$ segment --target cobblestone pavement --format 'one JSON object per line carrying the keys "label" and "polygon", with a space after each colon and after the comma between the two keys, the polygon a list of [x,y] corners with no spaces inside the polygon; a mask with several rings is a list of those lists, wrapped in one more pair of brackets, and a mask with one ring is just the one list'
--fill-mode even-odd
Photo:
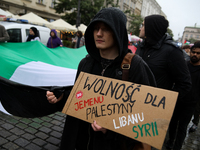
{"label": "cobblestone pavement", "polygon": [[[181,150],[200,150],[200,125],[198,125],[198,129],[197,131],[193,133],[188,133],[188,131],[183,145]],[[168,133],[167,135],[164,142],[162,149],[163,150],[167,150],[169,149],[165,148],[165,144],[166,144],[168,137]],[[191,121],[189,125],[188,126],[187,132],[192,125],[192,122]],[[153,148],[152,150],[158,150],[154,148]]]}
{"label": "cobblestone pavement", "polygon": [[64,124],[66,115],[60,112],[43,117],[39,118],[24,118],[13,116],[7,115],[0,111],[0,150],[58,150],[61,139]]}
{"label": "cobblestone pavement", "polygon": [[[24,118],[13,116],[7,115],[0,111],[0,150],[59,150],[59,147],[61,139],[64,124],[66,115],[59,112],[44,117],[38,118]],[[200,130],[198,130],[194,133],[187,134],[182,150],[200,150]],[[163,146],[162,150],[166,150],[165,146]],[[166,143],[167,135],[166,137],[165,141]],[[154,147],[152,150],[156,150]],[[189,126],[190,127],[191,126],[191,122]],[[198,128],[200,129],[200,124]]]}

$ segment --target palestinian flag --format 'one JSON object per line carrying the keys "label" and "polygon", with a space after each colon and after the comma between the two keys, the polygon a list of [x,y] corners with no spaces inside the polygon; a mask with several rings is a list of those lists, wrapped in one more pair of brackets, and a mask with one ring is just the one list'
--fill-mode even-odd
{"label": "palestinian flag", "polygon": [[184,44],[189,45],[190,43],[190,42],[186,40],[185,39]]}
{"label": "palestinian flag", "polygon": [[49,104],[46,97],[46,91],[49,90],[54,92],[58,95],[65,90],[66,91],[71,89],[74,83],[77,69],[79,64],[80,60],[84,58],[87,54],[85,47],[74,49],[64,47],[60,47],[52,49],[47,47],[41,43],[37,41],[31,41],[33,42],[19,43],[0,43],[0,67],[0,100],[2,104],[6,111],[14,115],[22,117],[38,117],[50,114],[62,109],[64,104],[59,103],[55,104]]}

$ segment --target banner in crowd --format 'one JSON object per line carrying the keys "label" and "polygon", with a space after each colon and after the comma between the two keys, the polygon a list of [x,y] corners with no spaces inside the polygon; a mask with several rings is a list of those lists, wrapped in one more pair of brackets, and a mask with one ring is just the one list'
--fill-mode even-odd
{"label": "banner in crowd", "polygon": [[87,54],[85,47],[82,47],[78,49],[67,48],[65,47],[52,48],[48,48],[40,42],[36,41],[20,43],[0,43],[0,63],[1,67],[0,72],[0,76],[15,82],[27,85],[36,86],[64,86],[73,85],[76,73],[76,70],[81,59],[85,57]]}
{"label": "banner in crowd", "polygon": [[171,91],[133,83],[89,74],[87,73],[81,72],[69,96],[64,108],[62,112],[66,114],[83,120],[92,123],[95,119],[97,122],[97,124],[105,128],[124,135],[134,139],[148,144],[158,149],[161,149],[163,144],[172,115],[177,99],[178,93]]}
{"label": "banner in crowd", "polygon": [[73,86],[75,80],[76,72],[79,63],[87,54],[85,47],[83,47],[76,49],[63,47],[53,48],[48,48],[40,42],[36,41],[20,43],[0,43],[0,100],[4,108],[10,113],[14,115],[20,116],[31,117],[42,116],[54,112],[57,108],[54,109],[55,106],[51,106],[47,101],[46,96],[46,90],[52,89],[52,87],[57,87],[60,91],[61,87],[67,88]]}

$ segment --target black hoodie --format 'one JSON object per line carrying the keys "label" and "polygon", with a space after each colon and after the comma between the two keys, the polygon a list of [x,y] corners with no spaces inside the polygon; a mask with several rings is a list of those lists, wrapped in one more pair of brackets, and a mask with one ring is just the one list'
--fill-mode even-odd
{"label": "black hoodie", "polygon": [[146,39],[139,45],[137,50],[136,53],[137,54],[142,57],[144,61],[148,64],[154,75],[156,79],[157,85],[160,88],[171,90],[173,89],[175,91],[179,92],[179,99],[181,99],[190,91],[191,87],[191,79],[189,71],[187,67],[184,59],[182,50],[179,48],[173,40],[172,37],[164,33],[167,31],[168,21],[166,21],[164,17],[159,15],[153,15],[145,17],[145,33]]}
{"label": "black hoodie", "polygon": [[26,41],[32,41],[30,40],[37,38],[35,37],[40,37],[38,36],[38,32],[37,28],[33,27],[29,28],[32,29],[33,33],[34,31],[34,35],[30,35],[30,33]]}
{"label": "black hoodie", "polygon": [[124,57],[125,55],[128,51],[128,38],[127,34],[126,25],[127,20],[125,15],[119,9],[115,8],[110,8],[108,9],[103,9],[97,14],[96,15],[89,25],[85,33],[85,40],[86,48],[88,52],[91,56],[97,60],[100,60],[100,56],[99,51],[96,47],[94,42],[93,31],[93,27],[95,23],[101,21],[108,25],[112,30],[114,33],[119,49],[119,57]]}
{"label": "black hoodie", "polygon": [[200,67],[199,65],[195,66],[190,63],[190,61],[188,61],[187,64],[190,71],[190,73],[192,81],[192,88],[189,94],[187,95],[191,98],[191,102],[189,103],[195,103],[200,101],[200,91],[199,93],[200,89]]}
{"label": "black hoodie", "polygon": [[[91,74],[100,75],[102,71],[101,58],[99,51],[96,47],[93,35],[93,28],[95,23],[100,21],[105,23],[111,28],[114,33],[115,38],[118,45],[119,55],[118,57],[114,59],[104,72],[103,76],[116,79],[122,79],[122,73],[121,64],[124,57],[128,52],[132,52],[128,48],[128,40],[126,26],[126,17],[122,11],[116,8],[105,8],[100,11],[96,15],[88,26],[85,33],[85,40],[86,48],[89,54],[80,62],[77,73],[77,78],[81,71],[86,72]],[[136,142],[134,140],[108,130],[106,134],[104,134],[101,132],[94,132],[89,123],[83,121],[70,116],[67,116],[63,133],[61,144],[61,150],[74,150],[75,148],[78,150],[82,149],[105,150],[113,150],[120,149],[120,143],[118,139],[125,138],[127,142],[131,145]],[[133,57],[129,75],[129,81],[135,83],[155,86],[155,80],[153,75],[149,68],[143,60],[138,55]]]}
{"label": "black hoodie", "polygon": [[155,45],[165,34],[167,32],[167,28],[169,24],[167,20],[166,20],[164,16],[158,15],[152,15],[145,17],[144,24],[145,22],[145,33],[146,39],[145,39],[147,43],[151,45]]}

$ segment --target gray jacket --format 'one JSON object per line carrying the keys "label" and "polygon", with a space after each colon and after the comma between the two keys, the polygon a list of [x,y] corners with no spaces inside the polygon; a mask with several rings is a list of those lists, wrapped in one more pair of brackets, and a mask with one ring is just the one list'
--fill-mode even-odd
{"label": "gray jacket", "polygon": [[10,38],[4,26],[0,25],[0,42],[4,42],[9,40]]}

